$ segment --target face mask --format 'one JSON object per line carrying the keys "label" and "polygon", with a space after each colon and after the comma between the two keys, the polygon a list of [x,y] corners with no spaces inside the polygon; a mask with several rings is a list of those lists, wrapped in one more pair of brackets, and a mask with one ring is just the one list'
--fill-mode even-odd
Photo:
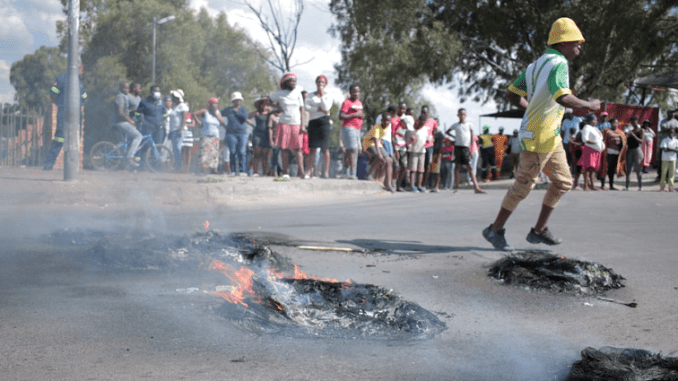
{"label": "face mask", "polygon": [[161,99],[161,93],[159,92],[154,92],[153,95],[154,99],[159,100]]}

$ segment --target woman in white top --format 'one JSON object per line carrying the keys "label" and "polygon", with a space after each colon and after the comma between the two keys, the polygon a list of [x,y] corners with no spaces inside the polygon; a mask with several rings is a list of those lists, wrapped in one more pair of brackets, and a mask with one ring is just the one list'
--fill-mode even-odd
{"label": "woman in white top", "polygon": [[292,73],[286,73],[282,78],[280,82],[280,89],[271,95],[270,98],[273,103],[282,113],[278,122],[276,133],[276,140],[275,145],[279,147],[282,151],[283,170],[284,172],[283,179],[289,179],[289,150],[294,154],[298,165],[298,174],[303,179],[305,174],[303,164],[302,141],[302,134],[307,132],[301,129],[305,121],[304,103],[301,92],[296,86],[296,76]]}
{"label": "woman in white top", "polygon": [[184,102],[183,98],[184,94],[183,90],[179,89],[170,91],[173,107],[168,111],[169,121],[169,133],[168,138],[171,142],[172,149],[174,154],[175,160],[174,159],[175,172],[180,172],[182,168],[182,158],[181,151],[183,139],[182,133],[184,128],[186,125],[186,119],[188,112],[188,107]]}
{"label": "woman in white top", "polygon": [[308,137],[311,154],[307,155],[307,161],[313,157],[316,149],[320,148],[322,152],[324,165],[324,177],[329,179],[330,145],[331,121],[329,113],[333,103],[333,99],[325,90],[328,81],[326,76],[321,75],[316,78],[317,91],[306,98],[305,103],[305,109],[309,112]]}
{"label": "woman in white top", "polygon": [[585,124],[582,130],[582,141],[584,145],[582,148],[582,155],[578,163],[584,172],[584,190],[598,190],[594,186],[594,173],[597,172],[600,165],[601,157],[601,153],[604,149],[603,137],[601,131],[595,127],[597,118],[594,114],[590,113],[585,116]]}

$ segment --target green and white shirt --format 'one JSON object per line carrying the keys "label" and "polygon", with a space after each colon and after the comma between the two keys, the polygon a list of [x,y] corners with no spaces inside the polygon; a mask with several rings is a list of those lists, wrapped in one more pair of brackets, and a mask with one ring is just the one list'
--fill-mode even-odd
{"label": "green and white shirt", "polygon": [[522,149],[528,151],[539,153],[545,153],[553,151],[563,143],[560,134],[561,123],[564,113],[564,107],[555,102],[559,97],[573,93],[569,88],[569,72],[567,59],[557,50],[548,48],[544,54],[536,61],[531,64],[509,88],[509,91],[526,98],[528,103],[519,134]]}

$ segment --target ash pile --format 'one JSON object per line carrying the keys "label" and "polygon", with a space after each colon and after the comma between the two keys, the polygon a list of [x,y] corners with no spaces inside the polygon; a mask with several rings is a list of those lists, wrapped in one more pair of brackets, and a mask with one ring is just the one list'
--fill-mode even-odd
{"label": "ash pile", "polygon": [[673,381],[678,380],[678,358],[672,357],[664,357],[659,354],[654,354],[645,350],[623,348],[603,347],[598,350],[588,347],[581,352],[581,360],[574,363],[566,381],[607,381],[611,380],[622,381]]}
{"label": "ash pile", "polygon": [[402,299],[392,291],[375,285],[310,279],[298,279],[288,278],[268,279],[255,282],[255,295],[262,298],[262,303],[248,303],[246,309],[243,305],[225,304],[222,308],[226,319],[234,319],[242,326],[254,331],[301,336],[344,338],[364,338],[390,340],[424,339],[430,338],[447,329],[446,325],[433,314],[417,304]]}
{"label": "ash pile", "polygon": [[500,280],[507,284],[554,292],[581,295],[599,295],[611,289],[617,289],[625,286],[623,282],[625,278],[599,263],[574,260],[544,252],[527,251],[510,255],[492,264],[488,273],[490,277]]}
{"label": "ash pile", "polygon": [[164,271],[168,272],[187,271],[199,273],[206,270],[218,270],[226,276],[228,285],[215,285],[209,293],[227,300],[215,309],[217,314],[243,328],[256,333],[272,333],[306,337],[373,338],[391,340],[429,338],[445,330],[447,326],[432,313],[415,303],[404,300],[393,291],[373,285],[314,278],[302,272],[285,257],[244,234],[223,235],[213,230],[181,236],[175,236],[139,230],[120,229],[116,231],[72,230],[64,229],[42,237],[43,243],[62,247],[65,251],[78,250],[85,253],[94,266],[121,271]]}

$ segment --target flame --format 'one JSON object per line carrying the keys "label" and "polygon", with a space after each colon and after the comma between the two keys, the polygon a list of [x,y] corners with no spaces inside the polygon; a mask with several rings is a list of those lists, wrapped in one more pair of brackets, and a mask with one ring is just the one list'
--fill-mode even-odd
{"label": "flame", "polygon": [[215,270],[219,271],[234,282],[235,288],[229,292],[221,291],[217,292],[213,292],[213,294],[217,295],[234,304],[241,304],[246,307],[249,305],[243,301],[247,297],[254,297],[260,299],[255,294],[252,288],[253,284],[253,278],[255,274],[253,271],[247,268],[243,267],[238,270],[229,265],[215,259],[209,266],[209,270]]}
{"label": "flame", "polygon": [[209,229],[210,224],[208,220],[206,220],[203,225],[204,229],[207,230]]}
{"label": "flame", "polygon": [[[210,293],[221,297],[227,301],[234,304],[240,304],[248,308],[248,306],[244,299],[249,299],[254,302],[259,303],[263,303],[262,298],[254,293],[253,286],[256,275],[250,268],[242,267],[237,270],[232,266],[224,263],[218,260],[213,260],[207,269],[212,270],[216,270],[220,272],[232,281],[234,286],[231,291],[215,291]],[[309,279],[334,283],[338,283],[336,279],[323,279],[315,277],[310,277],[299,269],[295,263],[293,279]],[[267,280],[274,282],[285,277],[284,273],[279,272],[272,268],[267,268],[266,273]],[[279,311],[284,312],[283,307],[274,301],[269,301],[269,305],[273,306]],[[341,286],[345,288],[349,288],[352,282],[348,278]]]}

